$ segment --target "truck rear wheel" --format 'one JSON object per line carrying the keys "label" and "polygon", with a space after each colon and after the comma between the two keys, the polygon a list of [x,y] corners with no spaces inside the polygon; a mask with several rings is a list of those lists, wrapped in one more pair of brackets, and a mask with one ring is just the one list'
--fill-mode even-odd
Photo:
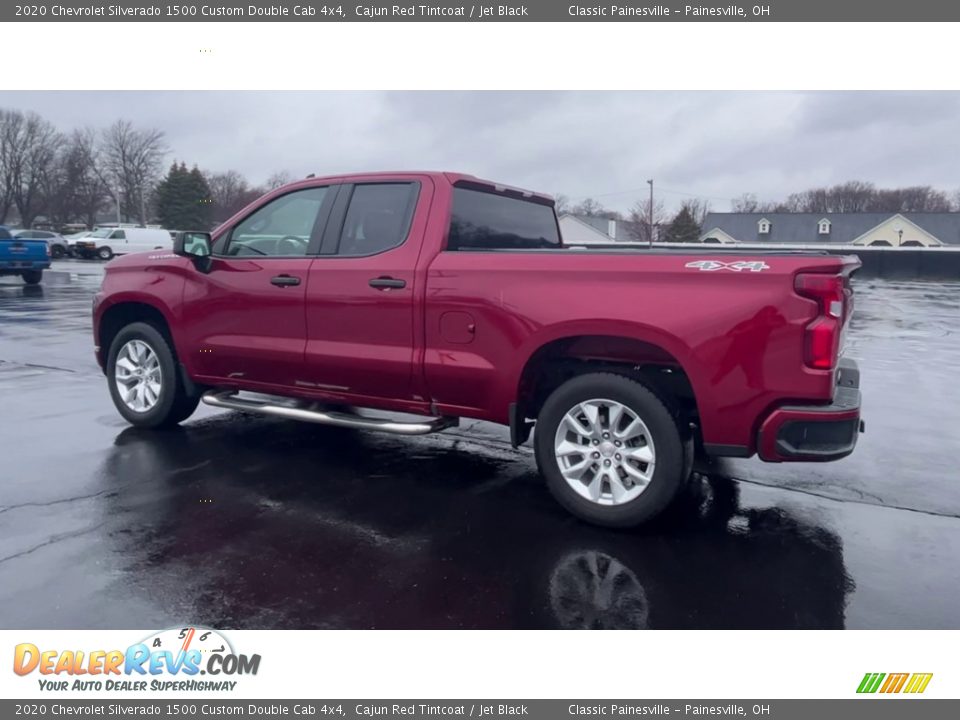
{"label": "truck rear wheel", "polygon": [[643,384],[626,377],[610,373],[590,373],[573,378],[556,389],[543,404],[535,429],[534,447],[538,465],[551,492],[561,505],[583,520],[606,527],[632,527],[651,519],[666,508],[684,485],[688,471],[681,435],[674,417],[661,400]]}
{"label": "truck rear wheel", "polygon": [[37,285],[42,281],[43,271],[41,270],[34,270],[30,271],[26,271],[22,273],[22,278],[27,285]]}
{"label": "truck rear wheel", "polygon": [[107,356],[107,375],[111,397],[120,414],[129,422],[138,427],[155,428],[175,425],[190,416],[198,405],[199,397],[189,395],[179,374],[173,352],[164,336],[152,325],[145,323],[133,323],[122,328],[112,342]]}

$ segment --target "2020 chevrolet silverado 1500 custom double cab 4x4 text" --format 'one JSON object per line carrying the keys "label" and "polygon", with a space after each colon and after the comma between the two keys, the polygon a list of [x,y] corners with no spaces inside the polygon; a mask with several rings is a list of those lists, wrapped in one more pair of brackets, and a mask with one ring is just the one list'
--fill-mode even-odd
{"label": "2020 chevrolet silverado 1500 custom double cab 4x4 text", "polygon": [[[442,430],[464,416],[509,425],[514,445],[533,438],[537,463],[555,499],[580,518],[608,526],[634,526],[664,510],[688,478],[694,447],[710,455],[747,457],[756,453],[766,461],[825,461],[852,453],[860,427],[859,375],[855,362],[840,358],[842,335],[853,308],[849,276],[860,264],[855,257],[779,252],[744,255],[695,246],[688,249],[565,249],[551,198],[454,173],[410,172],[311,178],[271,192],[219,227],[213,235],[185,232],[170,253],[131,254],[109,263],[93,309],[96,352],[118,411],[134,425],[155,428],[187,419],[202,399],[208,405],[411,435]],[[346,406],[424,416],[407,420],[352,412]]]}

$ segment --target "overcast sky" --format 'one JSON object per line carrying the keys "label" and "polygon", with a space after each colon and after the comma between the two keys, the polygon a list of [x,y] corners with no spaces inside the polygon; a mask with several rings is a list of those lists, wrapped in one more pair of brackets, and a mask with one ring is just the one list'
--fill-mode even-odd
{"label": "overcast sky", "polygon": [[749,191],[767,201],[813,186],[860,178],[884,186],[927,184],[952,192],[960,188],[960,92],[811,92],[152,92],[145,92],[0,92],[0,107],[37,111],[64,131],[83,124],[102,128],[120,117],[165,131],[172,159],[213,171],[238,170],[257,184],[279,169],[298,176],[379,169],[433,169],[461,171],[578,200],[590,195],[612,209],[624,210],[647,193],[646,178],[655,178],[658,196],[674,208],[687,194],[710,199],[714,210],[729,210],[729,199]]}

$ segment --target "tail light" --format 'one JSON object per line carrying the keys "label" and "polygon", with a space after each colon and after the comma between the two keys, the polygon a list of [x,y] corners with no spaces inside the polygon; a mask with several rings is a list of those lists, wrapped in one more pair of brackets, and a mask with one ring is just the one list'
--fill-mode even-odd
{"label": "tail light", "polygon": [[51,258],[52,254],[51,247],[49,243],[45,243],[45,251],[47,256]]}
{"label": "tail light", "polygon": [[846,291],[843,277],[839,275],[803,273],[796,276],[795,289],[799,295],[815,300],[818,304],[818,315],[805,328],[805,362],[809,367],[826,370],[832,369],[836,364],[839,351],[841,334],[846,315],[845,310]]}

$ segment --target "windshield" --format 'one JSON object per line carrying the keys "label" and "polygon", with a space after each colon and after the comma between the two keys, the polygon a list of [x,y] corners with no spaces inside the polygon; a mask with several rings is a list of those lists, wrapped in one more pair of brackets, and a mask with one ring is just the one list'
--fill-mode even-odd
{"label": "windshield", "polygon": [[105,238],[109,236],[116,228],[108,227],[100,228],[90,233],[89,233],[88,237],[101,238]]}

